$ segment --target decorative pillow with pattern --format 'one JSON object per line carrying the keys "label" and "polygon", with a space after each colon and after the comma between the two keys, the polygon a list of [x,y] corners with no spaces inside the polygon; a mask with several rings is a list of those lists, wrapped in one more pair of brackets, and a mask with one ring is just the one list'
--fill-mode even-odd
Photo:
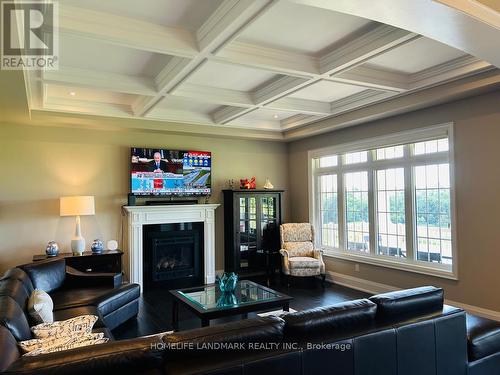
{"label": "decorative pillow with pattern", "polygon": [[[62,351],[80,347],[100,344],[108,342],[108,338],[104,337],[104,333],[90,333],[92,334],[77,335],[66,337],[67,341],[62,343],[58,343],[54,340],[42,339],[37,339],[41,341],[36,347],[36,348],[23,355],[26,356],[35,356],[43,354]],[[33,348],[33,345],[29,346]]]}
{"label": "decorative pillow with pattern", "polygon": [[40,338],[72,336],[75,335],[83,335],[91,333],[94,325],[98,319],[98,317],[94,315],[83,315],[62,321],[58,321],[51,323],[43,323],[32,327],[31,330],[34,337],[40,339]]}
{"label": "decorative pillow with pattern", "polygon": [[52,337],[40,339],[33,339],[19,342],[18,344],[22,352],[27,353],[32,352],[36,350],[41,351],[46,351],[55,348],[67,345],[81,340],[96,339],[100,339],[104,338],[104,333],[91,333],[91,334],[67,336],[61,337]]}
{"label": "decorative pillow with pattern", "polygon": [[53,323],[53,302],[49,294],[44,291],[37,289],[35,289],[31,294],[28,301],[28,312],[30,317],[35,324],[46,323]]}

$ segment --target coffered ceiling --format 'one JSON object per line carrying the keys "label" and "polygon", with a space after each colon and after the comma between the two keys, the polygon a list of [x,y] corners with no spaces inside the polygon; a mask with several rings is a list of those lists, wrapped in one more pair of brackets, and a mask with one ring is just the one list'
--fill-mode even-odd
{"label": "coffered ceiling", "polygon": [[[351,0],[351,9],[346,1],[228,0],[65,0],[60,2],[60,58],[58,71],[25,71],[30,110],[72,113],[205,125],[207,134],[215,127],[254,129],[280,133],[364,107],[494,69],[493,63],[482,60],[480,53],[473,56],[452,40],[447,44],[415,32],[382,22],[374,12],[373,20],[352,4],[369,3],[358,0]],[[409,1],[400,1],[402,12],[406,12]],[[455,10],[439,3],[450,12]]]}

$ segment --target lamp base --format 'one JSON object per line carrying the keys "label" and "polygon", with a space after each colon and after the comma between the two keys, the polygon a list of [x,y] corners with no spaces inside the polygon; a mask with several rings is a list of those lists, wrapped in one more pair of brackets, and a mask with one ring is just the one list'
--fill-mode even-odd
{"label": "lamp base", "polygon": [[85,249],[85,244],[86,246],[85,240],[84,238],[80,236],[81,237],[74,237],[71,241],[71,247],[73,255],[82,255]]}

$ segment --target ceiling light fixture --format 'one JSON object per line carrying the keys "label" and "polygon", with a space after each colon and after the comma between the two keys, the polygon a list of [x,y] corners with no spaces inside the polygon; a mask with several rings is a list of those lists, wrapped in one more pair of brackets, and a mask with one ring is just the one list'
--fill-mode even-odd
{"label": "ceiling light fixture", "polygon": [[76,92],[72,91],[70,92],[69,93],[70,96],[75,96],[76,94]]}
{"label": "ceiling light fixture", "polygon": [[272,117],[274,117],[274,119],[278,119],[279,117],[280,116],[276,114]]}

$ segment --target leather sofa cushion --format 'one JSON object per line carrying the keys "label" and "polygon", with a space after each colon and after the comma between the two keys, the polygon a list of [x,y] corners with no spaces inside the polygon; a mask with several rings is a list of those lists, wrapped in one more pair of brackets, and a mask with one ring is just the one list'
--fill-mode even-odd
{"label": "leather sofa cushion", "polygon": [[54,310],[59,310],[82,306],[93,305],[98,306],[103,316],[133,300],[139,298],[140,294],[140,287],[136,284],[125,284],[117,288],[107,287],[75,288],[76,289],[60,289],[50,294],[54,303]]}
{"label": "leather sofa cushion", "polygon": [[283,337],[284,322],[281,318],[273,316],[269,316],[242,320],[214,326],[167,334],[162,337],[162,341],[167,344],[187,342],[195,345],[199,343],[258,343],[281,342]]}
{"label": "leather sofa cushion", "polygon": [[15,267],[17,268],[12,268],[6,271],[4,275],[1,280],[9,279],[13,279],[20,280],[23,284],[29,296],[32,292],[33,292],[34,288],[30,278],[29,277],[22,269]]}
{"label": "leather sofa cushion", "polygon": [[376,295],[369,298],[369,300],[377,304],[377,319],[386,320],[395,318],[402,319],[406,319],[410,317],[428,313],[438,311],[443,309],[444,297],[443,289],[430,286],[421,287],[386,293]]}
{"label": "leather sofa cushion", "polygon": [[21,266],[22,269],[27,273],[31,280],[35,289],[39,289],[49,293],[61,287],[64,282],[66,274],[65,259],[57,259],[55,260],[45,261],[32,263]]}
{"label": "leather sofa cushion", "polygon": [[0,361],[0,372],[4,371],[15,361],[20,357],[20,353],[17,345],[17,341],[8,329],[4,326],[0,326],[0,346],[1,350]]}
{"label": "leather sofa cushion", "polygon": [[468,345],[469,361],[477,360],[495,353],[500,352],[500,322],[468,314],[466,316],[466,321]]}
{"label": "leather sofa cushion", "polygon": [[28,300],[30,296],[22,281],[14,278],[10,279],[0,280],[0,296],[8,296],[14,299],[20,307],[24,310],[26,310]]}
{"label": "leather sofa cushion", "polygon": [[24,312],[14,299],[10,297],[6,296],[0,296],[0,324],[8,329],[17,341],[22,341],[26,340],[31,339],[31,333],[29,324]]}
{"label": "leather sofa cushion", "polygon": [[88,305],[90,306],[82,306],[65,309],[54,311],[54,321],[61,321],[65,320],[79,316],[86,315],[94,315],[98,317],[98,319],[94,325],[94,327],[99,328],[105,327],[102,317],[97,307]]}
{"label": "leather sofa cushion", "polygon": [[282,317],[285,322],[285,334],[286,338],[303,338],[342,330],[357,329],[361,326],[365,326],[372,323],[375,319],[377,306],[372,302],[366,299],[359,299],[323,307],[287,314]]}

